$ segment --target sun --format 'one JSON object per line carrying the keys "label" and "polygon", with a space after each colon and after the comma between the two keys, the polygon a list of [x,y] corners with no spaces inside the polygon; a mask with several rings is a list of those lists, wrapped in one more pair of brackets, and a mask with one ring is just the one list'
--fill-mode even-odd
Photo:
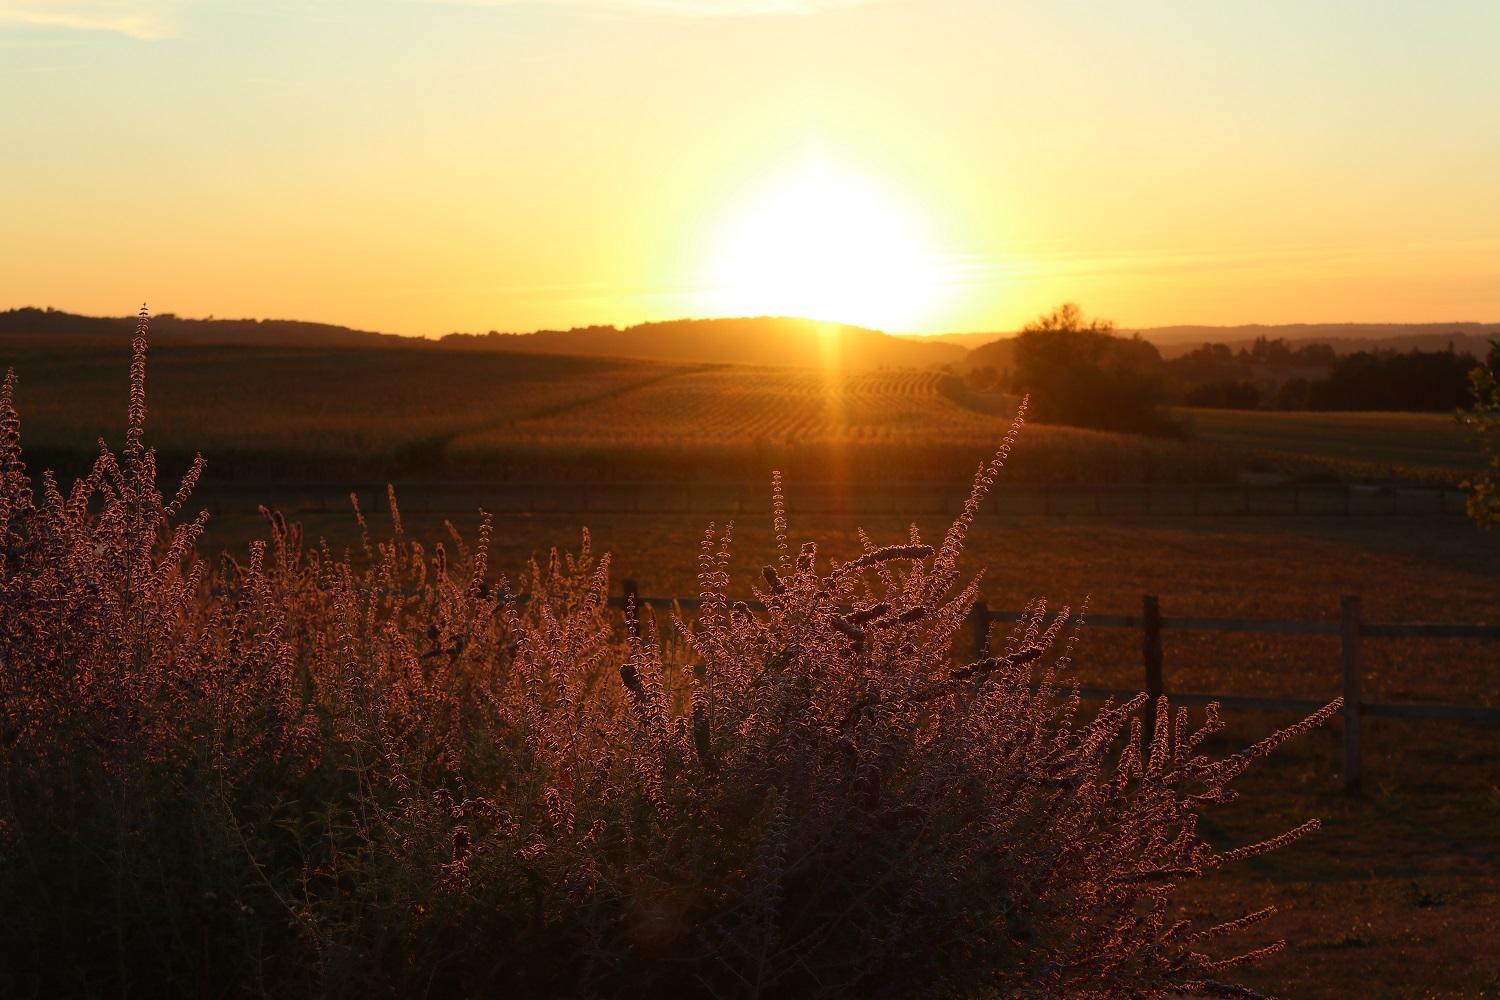
{"label": "sun", "polygon": [[725,228],[710,278],[710,308],[723,315],[788,315],[906,332],[930,318],[943,290],[938,257],[929,246],[918,220],[905,203],[854,173],[836,169],[820,156],[810,156],[802,166],[743,201]]}

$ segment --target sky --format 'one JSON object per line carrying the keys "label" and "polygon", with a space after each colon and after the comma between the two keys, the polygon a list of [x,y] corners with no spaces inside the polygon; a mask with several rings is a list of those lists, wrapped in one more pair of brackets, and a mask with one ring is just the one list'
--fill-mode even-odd
{"label": "sky", "polygon": [[938,0],[0,0],[0,308],[28,305],[123,316],[141,304],[189,316],[300,318],[413,334],[630,323],[686,316],[794,313],[911,333],[1011,329],[1066,299],[1127,328],[1186,323],[1498,321],[1500,308],[1500,3],[1476,2],[1117,2]]}

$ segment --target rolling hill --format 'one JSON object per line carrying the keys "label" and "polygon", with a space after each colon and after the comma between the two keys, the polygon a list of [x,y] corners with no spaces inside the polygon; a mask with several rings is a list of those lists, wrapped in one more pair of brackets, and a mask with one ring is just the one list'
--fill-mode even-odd
{"label": "rolling hill", "polygon": [[[450,334],[437,339],[380,333],[327,324],[273,319],[188,319],[165,313],[152,319],[152,340],[159,344],[235,345],[325,348],[386,348],[628,358],[681,363],[697,363],[810,366],[859,371],[883,368],[933,368],[962,361],[965,351],[959,346],[890,335],[873,329],[784,317],[673,320],[621,328],[609,326],[525,333]],[[135,316],[89,317],[56,310],[29,307],[0,311],[0,341],[128,341],[135,327]]]}
{"label": "rolling hill", "polygon": [[[333,347],[414,347],[431,346],[425,339],[359,330],[331,324],[275,319],[189,319],[166,313],[151,317],[151,334],[154,343],[234,344],[264,346]],[[0,311],[0,338],[11,340],[34,338],[47,341],[128,341],[136,328],[136,316],[102,317],[83,316],[49,308],[24,307]]]}
{"label": "rolling hill", "polygon": [[447,335],[439,343],[446,348],[466,350],[499,350],[551,354],[615,356],[677,362],[790,365],[866,370],[878,368],[932,368],[961,361],[965,352],[962,347],[915,338],[894,336],[866,328],[785,317],[757,317],[726,319],[691,319],[649,323],[623,328],[608,326],[523,334]]}
{"label": "rolling hill", "polygon": [[[858,372],[884,368],[1005,367],[1009,348],[999,347],[1016,334],[1004,332],[897,336],[872,329],[787,317],[671,320],[624,327],[600,326],[518,333],[454,333],[438,338],[395,335],[330,324],[278,319],[194,319],[165,314],[152,318],[152,337],[157,344],[239,345],[329,348],[390,348],[628,358],[678,363],[825,367]],[[1260,337],[1285,339],[1293,343],[1328,342],[1341,354],[1364,350],[1454,349],[1483,356],[1491,338],[1500,337],[1500,323],[1455,322],[1432,324],[1312,324],[1156,327],[1133,331],[1159,347],[1165,359],[1179,356],[1204,343],[1224,343],[1236,350]],[[135,328],[135,316],[89,317],[52,309],[27,307],[0,311],[0,341],[127,341]]]}

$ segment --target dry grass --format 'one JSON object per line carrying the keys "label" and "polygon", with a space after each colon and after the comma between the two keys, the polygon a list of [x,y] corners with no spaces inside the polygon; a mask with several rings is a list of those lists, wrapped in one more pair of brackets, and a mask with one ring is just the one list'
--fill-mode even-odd
{"label": "dry grass", "polygon": [[[1296,937],[1285,955],[1272,957],[1248,979],[1285,997],[1486,997],[1500,992],[1500,960],[1493,949],[1500,898],[1500,734],[1495,728],[1379,719],[1365,721],[1367,792],[1358,800],[1341,794],[1338,724],[1297,744],[1246,781],[1244,802],[1215,816],[1218,832],[1240,843],[1282,829],[1301,815],[1323,815],[1326,830],[1300,847],[1289,863],[1257,866],[1191,892],[1192,903],[1225,918],[1266,897],[1287,913]],[[1299,619],[1336,617],[1339,594],[1359,593],[1369,621],[1500,621],[1500,536],[1482,534],[1460,519],[1364,518],[1085,519],[982,517],[970,535],[968,552],[986,571],[984,588],[991,607],[1011,607],[1037,591],[1062,603],[1090,594],[1096,611],[1136,612],[1142,593],[1159,594],[1165,614]],[[1322,637],[1166,633],[1166,674],[1169,689],[1312,697],[1338,693],[1338,643]],[[1372,699],[1500,704],[1500,648],[1478,640],[1368,640],[1366,690]],[[589,516],[595,542],[618,553],[617,573],[637,579],[644,594],[696,593],[695,567],[679,555],[702,528],[702,516],[617,514]],[[578,515],[508,515],[495,519],[495,561],[506,568],[577,538]],[[1094,629],[1083,644],[1084,681],[1115,686],[1141,685],[1139,637],[1129,631]],[[831,553],[857,552],[856,525],[866,525],[877,541],[905,536],[904,518],[817,516]],[[730,566],[737,580],[748,581],[759,567],[749,554],[775,543],[762,517],[735,526],[746,556]],[[1238,712],[1218,749],[1233,750],[1286,717]],[[344,543],[354,541],[340,515],[310,515],[307,527]],[[254,525],[250,519],[225,518],[215,528],[214,542],[234,542]],[[473,513],[454,511],[457,524],[471,524]],[[942,522],[922,517],[924,532]]]}
{"label": "dry grass", "polygon": [[[1136,613],[1144,593],[1158,594],[1165,615],[1337,620],[1339,595],[1359,593],[1367,621],[1499,622],[1500,537],[1479,532],[1461,518],[1375,517],[1161,518],[1080,519],[981,515],[968,544],[974,561],[985,568],[983,591],[992,609],[1018,607],[1033,593],[1058,603],[1075,603],[1086,595],[1096,613]],[[1322,637],[1167,632],[1167,679],[1180,690],[1221,691],[1254,695],[1321,697],[1338,693],[1338,640]],[[1481,640],[1374,639],[1366,641],[1367,694],[1373,699],[1495,703],[1500,651]],[[614,553],[615,575],[637,580],[642,594],[663,596],[697,594],[696,566],[680,554],[700,536],[706,514],[588,514],[587,523],[597,546]],[[576,514],[496,514],[493,556],[498,566],[514,569],[551,548],[575,546],[584,517]],[[911,522],[929,534],[948,522],[939,514],[912,518],[819,514],[816,519],[827,552],[845,559],[860,550],[856,530],[863,526],[877,542],[903,539]],[[1138,636],[1118,630],[1095,629],[1088,640],[1106,662],[1089,664],[1089,682],[1124,686],[1139,682]],[[731,572],[747,585],[758,577],[760,554],[775,543],[766,517],[745,517],[735,523],[740,545],[732,556]],[[236,548],[259,536],[260,518],[244,508],[239,516],[228,512],[209,526],[209,545]],[[312,537],[326,536],[335,545],[358,544],[354,528],[342,512],[294,513]],[[449,518],[463,530],[477,524],[473,507],[406,517],[434,532]]]}

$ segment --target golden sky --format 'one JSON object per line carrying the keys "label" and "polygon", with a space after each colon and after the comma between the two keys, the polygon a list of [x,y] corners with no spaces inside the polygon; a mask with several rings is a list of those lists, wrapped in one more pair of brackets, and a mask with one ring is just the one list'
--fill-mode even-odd
{"label": "golden sky", "polygon": [[1007,330],[1065,298],[1129,327],[1181,323],[1500,320],[1500,6],[1490,2],[1005,2],[986,0],[0,0],[0,303],[124,315],[141,303],[187,315],[295,317],[405,333],[526,329],[704,315],[795,312],[897,330]]}

